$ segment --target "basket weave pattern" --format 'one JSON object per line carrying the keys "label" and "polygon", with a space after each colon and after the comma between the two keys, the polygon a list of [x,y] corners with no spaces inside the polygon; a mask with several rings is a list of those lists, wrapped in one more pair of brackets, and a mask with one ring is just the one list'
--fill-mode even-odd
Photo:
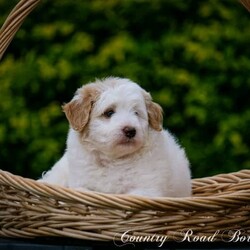
{"label": "basket weave pattern", "polygon": [[[187,198],[157,198],[153,199],[124,195],[113,195],[79,191],[41,183],[14,175],[4,171],[0,171],[0,237],[25,237],[62,236],[92,240],[119,240],[124,232],[129,230],[129,235],[167,235],[169,240],[181,240],[185,231],[191,229],[193,233],[193,237],[201,235],[206,236],[211,236],[218,230],[217,240],[221,240],[225,235],[225,230],[242,230],[243,235],[250,235],[250,170],[243,170],[236,173],[225,174],[193,180],[193,197]],[[0,60],[15,34],[28,14],[39,4],[40,0],[21,0],[9,15],[0,31]],[[245,7],[250,10],[250,0],[239,0]]]}
{"label": "basket weave pattern", "polygon": [[4,171],[0,171],[0,237],[29,237],[52,236],[64,236],[82,239],[95,240],[111,240],[121,237],[123,232],[130,230],[129,235],[167,235],[169,240],[183,239],[183,232],[190,229],[194,232],[193,236],[200,235],[213,235],[218,229],[222,235],[225,230],[233,230],[240,229],[244,230],[244,234],[250,233],[250,170],[245,170],[235,173],[225,174],[193,180],[193,198],[157,198],[153,199],[124,195],[113,195],[90,192],[83,192],[41,183],[14,175]]}

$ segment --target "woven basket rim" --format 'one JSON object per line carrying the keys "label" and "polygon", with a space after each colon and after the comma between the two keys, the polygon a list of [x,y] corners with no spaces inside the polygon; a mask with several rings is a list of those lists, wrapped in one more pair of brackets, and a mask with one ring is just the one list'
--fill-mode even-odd
{"label": "woven basket rim", "polygon": [[[121,240],[122,234],[128,231],[130,236],[152,236],[159,235],[166,236],[169,240],[183,240],[183,232],[188,229],[192,229],[193,237],[207,236],[212,238],[215,232],[221,234],[214,240],[219,241],[228,235],[223,232],[238,229],[246,236],[250,231],[250,223],[249,219],[250,205],[250,170],[244,170],[237,172],[198,179],[193,181],[194,190],[206,187],[209,195],[211,185],[217,185],[223,188],[227,187],[235,191],[220,195],[212,195],[205,197],[171,198],[149,198],[127,195],[114,195],[91,192],[85,192],[43,183],[27,178],[12,174],[6,171],[0,170],[0,236],[5,237],[25,238],[44,237],[65,237],[92,240],[109,241]],[[237,191],[242,187],[242,183],[246,190]]]}
{"label": "woven basket rim", "polygon": [[[50,184],[38,182],[32,179],[26,178],[12,174],[6,171],[0,170],[0,185],[7,185],[26,192],[31,192],[40,196],[49,197],[53,197],[67,201],[73,201],[89,205],[94,205],[103,208],[108,208],[130,210],[129,211],[151,209],[160,211],[165,209],[172,210],[180,209],[187,210],[198,210],[205,209],[216,210],[227,207],[229,208],[236,207],[240,205],[250,203],[250,170],[242,170],[238,172],[225,174],[220,174],[216,176],[200,178],[201,179],[193,179],[192,182],[193,186],[206,182],[211,183],[221,179],[224,180],[238,180],[238,183],[235,183],[235,191],[228,193],[202,197],[198,196],[186,197],[182,198],[162,197],[151,198],[124,194],[110,194],[87,191],[81,191]],[[248,189],[241,190],[237,186],[242,184],[249,185]],[[249,178],[245,180],[239,180],[240,177],[248,177]]]}

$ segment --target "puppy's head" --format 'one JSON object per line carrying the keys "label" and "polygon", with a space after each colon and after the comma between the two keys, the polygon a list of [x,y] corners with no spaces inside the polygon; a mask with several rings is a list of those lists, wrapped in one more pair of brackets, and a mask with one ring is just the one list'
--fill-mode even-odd
{"label": "puppy's head", "polygon": [[141,87],[127,79],[115,78],[108,78],[102,81],[97,80],[95,83],[88,84],[77,90],[76,94],[72,101],[64,105],[63,109],[70,124],[73,129],[79,132],[82,143],[87,142],[93,149],[110,157],[119,158],[134,153],[143,147],[147,141],[149,129],[157,131],[162,130],[162,110],[160,106],[152,101],[151,95],[141,88]]}

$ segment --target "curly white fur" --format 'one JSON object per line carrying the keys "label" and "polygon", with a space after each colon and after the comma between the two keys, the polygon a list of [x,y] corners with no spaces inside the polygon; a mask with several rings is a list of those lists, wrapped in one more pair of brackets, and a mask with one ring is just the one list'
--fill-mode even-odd
{"label": "curly white fur", "polygon": [[130,194],[154,197],[183,197],[191,195],[191,181],[189,164],[184,151],[177,143],[174,137],[166,130],[162,130],[162,111],[160,106],[152,101],[151,96],[137,84],[127,79],[109,77],[84,86],[78,89],[72,101],[66,104],[63,108],[71,127],[68,135],[66,152],[60,160],[44,175],[40,181],[67,187],[116,194]]}

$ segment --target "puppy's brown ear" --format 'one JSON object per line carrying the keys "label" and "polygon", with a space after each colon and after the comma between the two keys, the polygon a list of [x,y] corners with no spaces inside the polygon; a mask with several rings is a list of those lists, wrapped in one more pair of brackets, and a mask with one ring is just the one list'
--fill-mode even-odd
{"label": "puppy's brown ear", "polygon": [[143,92],[147,109],[148,114],[149,124],[153,129],[157,131],[161,131],[162,130],[163,116],[163,111],[160,105],[152,101],[152,98],[150,94],[146,92]]}
{"label": "puppy's brown ear", "polygon": [[93,105],[96,101],[98,97],[100,94],[98,90],[95,86],[94,84],[90,84],[83,87],[78,90],[76,96],[70,102],[63,105],[62,107],[69,122],[72,128],[77,131],[82,132],[88,123]]}

